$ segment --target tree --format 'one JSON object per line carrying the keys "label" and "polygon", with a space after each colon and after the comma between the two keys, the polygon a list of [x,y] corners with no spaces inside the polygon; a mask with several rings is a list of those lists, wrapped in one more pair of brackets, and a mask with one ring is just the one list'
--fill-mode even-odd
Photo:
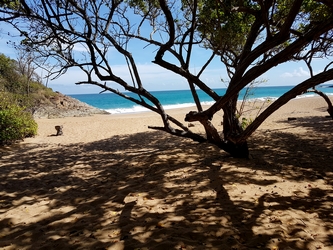
{"label": "tree", "polygon": [[[332,53],[333,3],[328,0],[298,0],[218,1],[208,0],[176,1],[154,0],[149,1],[135,0],[90,1],[86,0],[48,0],[10,1],[0,1],[1,21],[8,22],[19,31],[23,38],[22,43],[33,51],[53,60],[58,67],[55,76],[63,74],[70,68],[79,66],[86,75],[86,79],[76,84],[91,84],[99,86],[105,91],[110,91],[147,108],[159,114],[163,122],[163,127],[150,127],[175,135],[189,138],[200,142],[207,141],[216,145],[236,157],[248,157],[247,140],[266,118],[291,99],[310,88],[333,79],[333,68],[329,65],[299,84],[283,95],[262,112],[250,125],[243,129],[236,114],[237,110],[237,99],[240,91],[272,68],[292,60],[308,59],[315,56],[330,57]],[[184,124],[168,114],[155,96],[146,89],[135,61],[135,51],[131,51],[132,43],[142,43],[144,46],[156,47],[153,63],[186,79],[197,109],[186,114],[185,121],[198,121],[204,126],[206,133],[205,137],[194,133]],[[199,78],[216,56],[222,61],[221,70],[224,65],[229,75],[229,83],[225,96],[220,96]],[[131,80],[127,81],[125,77],[118,75],[112,65],[115,51],[122,55],[128,66],[128,70]],[[191,71],[193,53],[199,49],[204,50],[208,56],[198,73]],[[197,94],[199,88],[214,99],[215,103],[204,111]],[[210,121],[219,110],[223,110],[223,130],[222,136]],[[129,96],[112,86],[112,82],[135,94],[135,97]],[[82,54],[77,54],[78,48],[84,48]]]}
{"label": "tree", "polygon": [[22,85],[20,82],[20,76],[17,71],[16,65],[16,61],[7,57],[3,54],[0,54],[0,78],[1,90],[4,91],[9,91],[13,93],[21,93],[22,91]]}
{"label": "tree", "polygon": [[38,82],[40,78],[36,71],[36,58],[32,58],[29,54],[17,48],[18,56],[17,60],[11,59],[7,57],[3,54],[0,54],[0,82],[2,86],[2,91],[7,91],[18,94],[25,94],[29,95],[30,89],[30,83],[34,82]]}
{"label": "tree", "polygon": [[31,137],[37,134],[37,124],[32,117],[31,113],[25,111],[25,110],[10,93],[6,93],[0,92],[0,145],[12,144],[14,141],[22,140],[27,137]]}
{"label": "tree", "polygon": [[6,144],[10,144],[18,140],[21,140],[26,137],[30,137],[36,135],[37,131],[37,125],[32,116],[31,113],[27,112],[25,105],[27,101],[22,95],[25,84],[22,84],[22,75],[18,72],[17,63],[15,60],[9,58],[2,54],[0,54],[0,146]]}

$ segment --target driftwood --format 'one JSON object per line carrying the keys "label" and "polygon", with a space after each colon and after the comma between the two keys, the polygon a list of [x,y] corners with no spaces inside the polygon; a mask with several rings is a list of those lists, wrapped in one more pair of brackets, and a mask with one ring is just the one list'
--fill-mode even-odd
{"label": "driftwood", "polygon": [[60,126],[58,125],[56,126],[55,127],[55,128],[57,131],[56,137],[57,136],[63,135],[63,129],[62,131],[63,127],[61,124]]}

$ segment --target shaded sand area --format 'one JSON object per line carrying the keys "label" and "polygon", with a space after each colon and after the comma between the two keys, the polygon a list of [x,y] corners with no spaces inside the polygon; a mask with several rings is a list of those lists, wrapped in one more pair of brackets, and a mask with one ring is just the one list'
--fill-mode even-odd
{"label": "shaded sand area", "polygon": [[[326,103],[320,98],[307,98],[292,101],[278,111],[263,124],[249,141],[251,160],[233,159],[216,147],[205,143],[201,144],[148,129],[147,125],[160,125],[159,116],[149,113],[126,115],[103,115],[86,117],[38,120],[39,128],[38,136],[10,148],[1,149],[0,176],[0,249],[272,249],[333,249],[333,121],[325,117]],[[64,136],[49,136],[55,133],[54,125],[64,125]],[[181,117],[182,110],[173,110],[174,117]],[[287,117],[296,117],[294,121],[288,121]],[[196,123],[192,130],[201,129]]]}

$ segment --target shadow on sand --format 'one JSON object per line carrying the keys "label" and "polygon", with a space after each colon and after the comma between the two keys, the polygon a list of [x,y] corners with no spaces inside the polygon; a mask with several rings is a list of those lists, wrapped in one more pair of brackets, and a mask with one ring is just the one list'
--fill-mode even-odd
{"label": "shadow on sand", "polygon": [[250,141],[252,160],[242,160],[230,158],[216,147],[206,144],[198,144],[158,132],[143,133],[126,136],[115,136],[108,139],[86,144],[60,145],[23,145],[14,147],[7,151],[1,151],[0,170],[0,248],[5,249],[191,249],[304,249],[329,248],[333,246],[332,183],[333,158],[332,149],[332,121],[327,119],[319,122],[314,118],[294,120],[296,127],[306,128],[309,132],[301,136],[284,131],[260,131]]}

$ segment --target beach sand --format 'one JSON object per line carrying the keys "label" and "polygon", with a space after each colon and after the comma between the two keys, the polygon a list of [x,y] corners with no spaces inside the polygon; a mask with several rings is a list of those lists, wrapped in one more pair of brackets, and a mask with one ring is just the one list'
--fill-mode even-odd
{"label": "beach sand", "polygon": [[[327,106],[321,97],[294,99],[266,120],[249,140],[250,160],[232,158],[215,146],[205,143],[199,144],[187,139],[175,137],[162,132],[148,129],[149,125],[162,126],[159,116],[150,112],[134,114],[110,115],[37,120],[39,127],[37,137],[26,139],[23,143],[0,149],[0,249],[272,249],[333,249],[333,120],[325,117]],[[183,120],[186,110],[179,109],[169,111],[175,117]],[[54,136],[56,125],[63,125],[64,136]],[[213,118],[217,128],[221,130],[221,113]],[[202,131],[201,125],[194,123],[193,131]],[[288,121],[289,116],[297,119]]]}

